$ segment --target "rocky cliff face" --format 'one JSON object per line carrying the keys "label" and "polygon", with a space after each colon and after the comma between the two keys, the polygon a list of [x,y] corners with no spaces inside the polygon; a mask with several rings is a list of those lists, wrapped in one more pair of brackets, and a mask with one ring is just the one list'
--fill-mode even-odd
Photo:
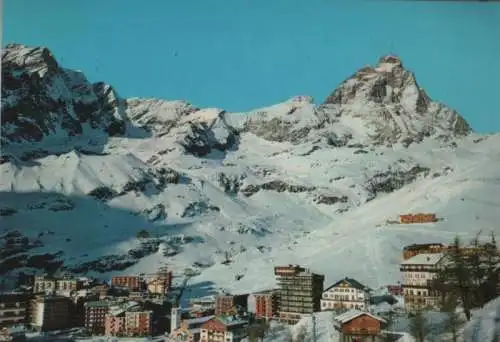
{"label": "rocky cliff face", "polygon": [[103,83],[90,84],[82,73],[62,68],[47,48],[32,48],[16,44],[6,46],[2,53],[2,71],[3,75],[2,88],[2,143],[6,144],[26,141],[37,142],[50,136],[69,137],[81,135],[90,130],[98,130],[106,133],[111,136],[126,134],[127,118],[125,111],[125,102],[121,100],[113,88]]}
{"label": "rocky cliff face", "polygon": [[284,103],[254,111],[245,115],[245,120],[239,120],[240,130],[251,132],[269,141],[289,141],[293,143],[326,141],[331,146],[344,146],[350,143],[383,144],[390,145],[396,143],[408,144],[421,141],[426,137],[449,139],[466,135],[471,131],[470,126],[456,111],[432,100],[419,86],[413,73],[405,69],[398,57],[386,56],[381,58],[377,66],[362,68],[351,77],[342,82],[320,106],[314,106],[311,97],[302,96],[294,98]]}
{"label": "rocky cliff face", "polygon": [[467,123],[457,112],[452,109],[432,100],[418,84],[414,74],[404,68],[400,59],[394,56],[385,56],[380,59],[378,65],[374,67],[365,67],[359,70],[351,77],[346,80],[329,95],[322,106],[336,108],[339,116],[361,119],[370,132],[370,137],[373,142],[380,143],[393,143],[397,141],[418,142],[425,137],[433,136],[443,138],[449,138],[463,136],[471,132],[471,128]]}

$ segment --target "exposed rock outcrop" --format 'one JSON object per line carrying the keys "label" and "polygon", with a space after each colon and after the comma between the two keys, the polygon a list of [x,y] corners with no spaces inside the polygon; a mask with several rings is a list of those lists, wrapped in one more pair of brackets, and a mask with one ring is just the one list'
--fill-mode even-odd
{"label": "exposed rock outcrop", "polygon": [[2,50],[2,125],[1,138],[3,144],[27,141],[39,141],[50,136],[55,136],[61,138],[82,135],[85,130],[94,129],[111,136],[126,134],[127,118],[125,112],[125,104],[112,87],[103,83],[90,84],[81,72],[62,68],[48,49],[39,47],[33,48],[17,44],[11,44]]}

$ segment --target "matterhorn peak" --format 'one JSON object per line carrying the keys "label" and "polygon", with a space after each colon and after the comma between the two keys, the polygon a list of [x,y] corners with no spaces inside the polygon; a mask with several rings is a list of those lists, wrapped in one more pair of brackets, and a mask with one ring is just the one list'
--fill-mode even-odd
{"label": "matterhorn peak", "polygon": [[432,100],[418,84],[414,73],[404,68],[400,58],[393,55],[380,57],[378,64],[374,67],[366,66],[358,70],[355,74],[344,81],[325,100],[324,105],[338,105],[343,116],[358,118],[363,126],[367,127],[370,140],[378,142],[395,142],[403,139],[415,141],[420,141],[425,136],[453,137],[466,135],[472,130],[465,120],[454,110]]}

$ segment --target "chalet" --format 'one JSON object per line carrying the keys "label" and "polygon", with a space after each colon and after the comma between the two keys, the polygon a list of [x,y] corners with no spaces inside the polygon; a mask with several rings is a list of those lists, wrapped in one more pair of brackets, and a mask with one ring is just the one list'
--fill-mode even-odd
{"label": "chalet", "polygon": [[387,322],[382,318],[367,312],[354,309],[352,309],[338,316],[334,317],[334,326],[337,331],[339,331],[340,337],[339,341],[344,342],[353,342],[370,341],[374,342],[382,341],[381,336],[381,332],[382,328]]}
{"label": "chalet", "polygon": [[400,270],[403,274],[403,284],[405,304],[405,308],[408,312],[412,312],[419,308],[426,307],[435,307],[440,295],[432,289],[432,282],[436,277],[441,264],[443,263],[445,258],[443,253],[429,253],[427,254],[419,254],[402,262]]}
{"label": "chalet", "polygon": [[200,342],[217,342],[221,341],[228,342],[241,342],[247,335],[248,320],[233,316],[222,316],[220,317],[213,318],[201,325]]}
{"label": "chalet", "polygon": [[329,287],[323,292],[321,303],[321,309],[322,311],[334,309],[343,309],[341,308],[365,310],[369,300],[369,288],[352,278],[346,277],[344,279],[340,280]]}

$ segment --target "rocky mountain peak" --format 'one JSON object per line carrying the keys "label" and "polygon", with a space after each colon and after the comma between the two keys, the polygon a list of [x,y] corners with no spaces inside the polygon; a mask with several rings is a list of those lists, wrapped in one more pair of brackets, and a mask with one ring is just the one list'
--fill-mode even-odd
{"label": "rocky mountain peak", "polygon": [[8,44],[2,51],[2,70],[14,71],[15,70],[23,72],[35,72],[42,76],[48,72],[57,70],[59,68],[59,64],[49,49],[42,47],[30,47],[20,44]]}
{"label": "rocky mountain peak", "polygon": [[472,130],[467,122],[454,110],[440,103],[433,101],[419,85],[413,72],[404,68],[401,58],[390,55],[381,57],[376,67],[366,66],[360,69],[353,75],[341,83],[326,99],[322,105],[327,106],[337,106],[342,115],[361,119],[363,123],[368,129],[371,140],[378,142],[393,142],[403,139],[409,139],[415,141],[420,141],[426,136],[450,137],[467,135]]}
{"label": "rocky mountain peak", "polygon": [[350,139],[369,144],[391,144],[403,141],[416,143],[429,136],[451,138],[468,134],[471,130],[468,124],[456,111],[432,100],[419,86],[413,73],[404,68],[401,59],[392,55],[381,57],[376,66],[365,66],[343,82],[320,106],[316,106],[311,96],[296,96],[282,103],[245,113],[228,113],[220,109],[199,109],[184,101],[168,101],[153,99],[122,99],[111,86],[102,82],[91,84],[81,72],[62,68],[48,48],[11,44],[2,51],[3,82],[2,87],[2,144],[38,142],[50,136],[65,138],[99,132],[106,136],[125,135],[129,126],[133,124],[143,127],[155,136],[170,136],[188,151],[197,150],[196,154],[206,154],[214,148],[225,149],[236,144],[238,135],[242,133],[251,133],[267,140],[296,143],[327,141],[342,141],[346,143]]}
{"label": "rocky mountain peak", "polygon": [[30,142],[39,142],[48,137],[65,139],[74,136],[79,136],[92,131],[92,135],[100,131],[106,135],[125,135],[127,119],[125,113],[124,102],[112,87],[102,82],[91,84],[81,72],[65,69],[61,67],[50,50],[44,47],[30,47],[19,44],[9,44],[2,50],[2,119],[1,138],[3,144]]}

